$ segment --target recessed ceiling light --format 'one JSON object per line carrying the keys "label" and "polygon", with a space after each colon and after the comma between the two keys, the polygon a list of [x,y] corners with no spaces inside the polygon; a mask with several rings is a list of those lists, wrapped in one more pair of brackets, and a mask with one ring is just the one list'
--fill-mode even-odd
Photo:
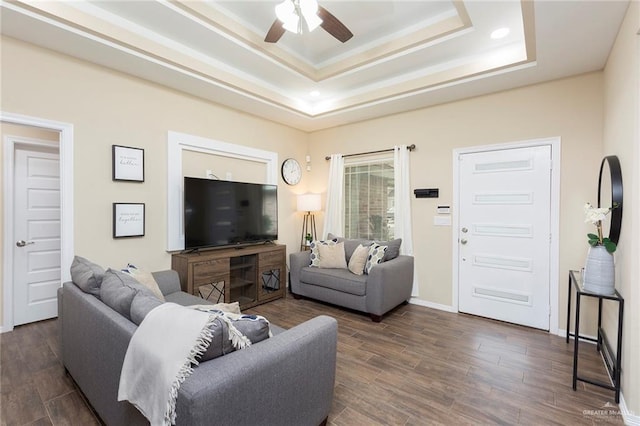
{"label": "recessed ceiling light", "polygon": [[492,32],[490,37],[493,39],[500,39],[506,37],[509,33],[510,32],[509,28],[503,27],[505,28],[500,28],[495,30]]}
{"label": "recessed ceiling light", "polygon": [[314,97],[318,97],[320,94],[321,93],[317,90],[314,90],[309,93],[310,95],[310,96]]}

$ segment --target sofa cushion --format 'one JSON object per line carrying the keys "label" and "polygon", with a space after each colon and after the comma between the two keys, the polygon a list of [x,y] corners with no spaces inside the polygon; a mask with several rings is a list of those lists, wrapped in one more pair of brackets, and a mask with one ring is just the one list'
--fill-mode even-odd
{"label": "sofa cushion", "polygon": [[301,269],[300,281],[306,284],[315,285],[335,290],[342,292],[361,296],[366,294],[366,276],[362,275],[356,275],[352,273],[347,269],[323,269],[308,267]]}
{"label": "sofa cushion", "polygon": [[344,242],[330,245],[321,244],[317,246],[319,257],[319,261],[316,267],[323,268],[347,268],[345,257]]}
{"label": "sofa cushion", "polygon": [[[227,324],[224,320],[217,318],[210,327],[212,334],[212,339],[205,353],[199,358],[199,362],[204,362],[227,354],[236,350],[229,338],[229,332]],[[237,316],[229,315],[227,318],[237,317],[237,319],[230,319],[231,324],[254,344],[266,339],[270,336],[270,331],[269,322],[264,318],[254,315],[241,315]]]}
{"label": "sofa cushion", "polygon": [[[153,309],[160,305],[164,302],[146,293],[138,292],[134,297],[132,301],[130,311],[131,321],[138,325],[142,322],[148,313]],[[239,302],[223,303],[212,305],[207,301],[203,301],[195,296],[181,298],[180,301],[187,303],[181,306],[195,306],[208,309],[217,309],[222,311],[240,315],[241,313],[239,306]],[[174,300],[180,299],[176,295],[183,292],[177,292],[169,296]],[[182,293],[186,296],[190,296],[188,293]],[[195,301],[195,305],[191,303]],[[176,303],[175,301],[171,303]]]}
{"label": "sofa cushion", "polygon": [[365,273],[369,274],[375,265],[382,263],[386,252],[389,246],[385,246],[375,243],[370,246],[367,260],[365,266]]}
{"label": "sofa cushion", "polygon": [[312,241],[310,245],[311,252],[310,257],[310,266],[314,267],[318,267],[319,261],[319,256],[318,245],[334,245],[338,243],[337,239],[330,240]]}
{"label": "sofa cushion", "polygon": [[376,241],[376,243],[382,246],[386,246],[388,247],[385,254],[383,261],[385,262],[394,259],[399,256],[402,239],[398,238],[393,240],[387,241]]}
{"label": "sofa cushion", "polygon": [[151,310],[164,303],[156,297],[150,296],[149,294],[141,292],[137,292],[134,296],[131,303],[130,310],[130,315],[131,321],[135,323],[136,325],[140,325],[142,321]]}
{"label": "sofa cushion", "polygon": [[165,301],[164,296],[161,291],[158,284],[152,274],[152,273],[129,263],[126,268],[121,271],[131,276],[137,280],[141,284],[150,289],[155,296],[162,301]]}
{"label": "sofa cushion", "polygon": [[179,304],[184,306],[201,305],[214,304],[209,301],[185,292],[179,291],[166,295],[165,296],[165,301],[174,303]]}
{"label": "sofa cushion", "polygon": [[338,242],[344,242],[345,246],[345,254],[347,262],[349,261],[355,250],[359,245],[367,246],[374,242],[373,241],[364,239],[347,239],[343,237],[338,237],[330,233],[328,235],[329,239],[335,240]]}
{"label": "sofa cushion", "polygon": [[361,243],[354,251],[349,260],[348,269],[353,273],[357,275],[362,275],[364,272],[364,270],[368,256],[369,250],[369,246],[363,246]]}
{"label": "sofa cushion", "polygon": [[120,271],[108,269],[104,275],[100,289],[100,297],[104,303],[131,321],[130,311],[133,299],[138,292],[143,292],[151,297],[155,297],[151,291],[139,283],[132,277]]}
{"label": "sofa cushion", "polygon": [[399,256],[402,239],[400,238],[388,241],[376,241],[364,239],[347,239],[342,237],[338,237],[330,233],[329,233],[327,238],[334,239],[338,242],[345,242],[345,252],[348,262],[354,251],[360,244],[366,246],[370,245],[375,242],[380,245],[387,246],[388,248],[385,254],[383,261],[386,261],[394,259]]}
{"label": "sofa cushion", "polygon": [[100,296],[100,288],[105,270],[100,266],[80,256],[75,256],[70,268],[70,272],[73,283],[86,293],[92,294],[99,298]]}

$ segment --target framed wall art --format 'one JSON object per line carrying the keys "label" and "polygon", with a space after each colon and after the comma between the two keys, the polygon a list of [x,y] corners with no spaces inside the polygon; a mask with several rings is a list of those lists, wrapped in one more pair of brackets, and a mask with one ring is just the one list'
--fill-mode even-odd
{"label": "framed wall art", "polygon": [[145,235],[145,203],[113,203],[113,238],[137,237],[141,237]]}
{"label": "framed wall art", "polygon": [[116,145],[112,145],[112,180],[117,181],[123,181],[144,182],[144,149]]}

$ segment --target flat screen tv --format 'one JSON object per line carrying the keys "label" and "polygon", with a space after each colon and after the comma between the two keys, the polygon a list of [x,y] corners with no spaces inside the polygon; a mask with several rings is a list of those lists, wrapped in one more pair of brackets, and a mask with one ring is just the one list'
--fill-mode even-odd
{"label": "flat screen tv", "polygon": [[277,208],[277,185],[258,184],[184,177],[184,217],[185,249],[213,248],[263,243],[278,239]]}

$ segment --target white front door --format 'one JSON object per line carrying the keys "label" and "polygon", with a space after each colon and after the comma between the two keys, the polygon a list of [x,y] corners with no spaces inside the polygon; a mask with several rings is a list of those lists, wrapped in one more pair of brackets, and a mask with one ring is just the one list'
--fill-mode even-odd
{"label": "white front door", "polygon": [[14,235],[15,239],[13,273],[13,298],[14,326],[57,316],[57,299],[56,292],[61,283],[60,226],[60,188],[59,155],[56,149],[15,149],[14,184]]}
{"label": "white front door", "polygon": [[459,186],[458,273],[459,311],[545,330],[549,330],[550,244],[551,192],[551,145],[519,148],[464,154],[459,155]]}

